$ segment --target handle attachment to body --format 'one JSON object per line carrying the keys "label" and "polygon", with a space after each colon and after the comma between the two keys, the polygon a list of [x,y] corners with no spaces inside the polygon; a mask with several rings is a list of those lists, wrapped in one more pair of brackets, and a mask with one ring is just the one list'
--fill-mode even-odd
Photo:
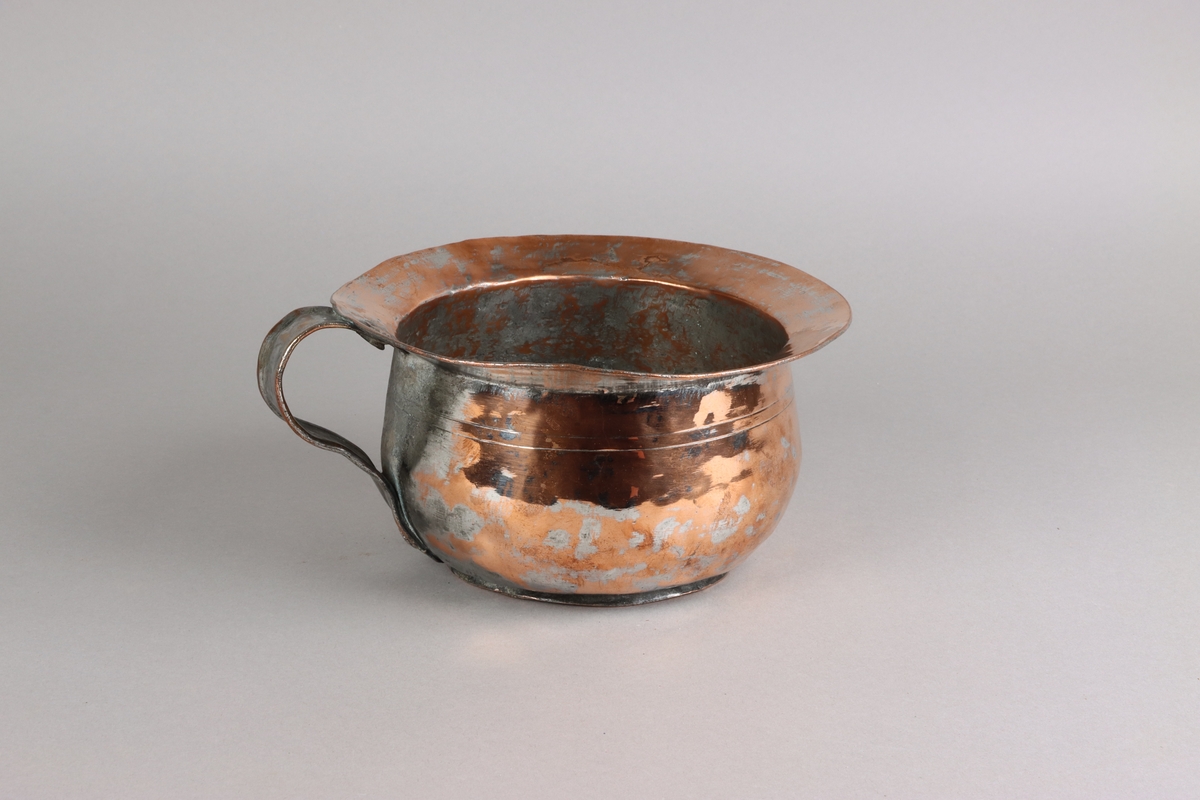
{"label": "handle attachment to body", "polygon": [[282,384],[283,374],[291,353],[299,342],[316,331],[329,328],[341,328],[353,330],[377,348],[383,349],[384,344],[364,333],[329,306],[303,307],[291,312],[272,328],[263,341],[258,358],[257,376],[260,392],[267,405],[303,440],[320,448],[340,453],[372,478],[391,509],[398,528],[406,542],[435,560],[440,561],[422,540],[409,521],[398,492],[375,466],[365,451],[345,438],[323,427],[297,418],[291,413],[284,396]]}

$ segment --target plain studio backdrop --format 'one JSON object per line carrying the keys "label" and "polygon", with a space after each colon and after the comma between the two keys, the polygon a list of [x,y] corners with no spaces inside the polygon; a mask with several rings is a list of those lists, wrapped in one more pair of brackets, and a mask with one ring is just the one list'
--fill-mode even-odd
{"label": "plain studio backdrop", "polygon": [[[818,2],[798,3],[129,3],[5,2],[0,12],[0,796],[18,798],[419,797],[492,798],[1195,798],[1200,790],[1200,3],[1179,2]],[[845,337],[793,366],[805,453],[801,480],[783,523],[751,559],[712,591],[647,607],[597,611],[520,602],[472,588],[402,543],[372,483],[342,459],[305,445],[263,406],[252,376],[258,345],[274,321],[394,255],[471,237],[531,233],[607,233],[693,240],[770,256],[817,275],[847,296],[856,318]],[[289,370],[289,399],[297,412],[377,451],[389,358],[341,331],[307,340]]]}

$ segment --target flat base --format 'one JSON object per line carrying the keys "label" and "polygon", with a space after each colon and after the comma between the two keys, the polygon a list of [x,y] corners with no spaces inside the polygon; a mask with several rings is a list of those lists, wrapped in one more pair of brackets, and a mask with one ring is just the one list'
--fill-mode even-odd
{"label": "flat base", "polygon": [[637,593],[621,594],[579,594],[542,592],[515,587],[500,585],[458,571],[450,568],[455,575],[469,584],[513,597],[544,602],[569,605],[606,607],[629,606],[650,603],[685,595],[708,588],[723,579],[728,574],[724,573],[687,584]]}

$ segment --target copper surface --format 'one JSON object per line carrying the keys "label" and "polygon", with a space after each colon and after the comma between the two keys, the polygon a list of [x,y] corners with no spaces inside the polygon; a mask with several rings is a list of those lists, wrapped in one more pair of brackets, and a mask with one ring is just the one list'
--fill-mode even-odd
{"label": "copper surface", "polygon": [[[709,585],[749,555],[777,525],[796,482],[801,457],[788,363],[840,335],[850,321],[849,308],[840,295],[811,276],[767,259],[713,247],[661,240],[602,237],[523,237],[470,241],[392,259],[338,290],[328,313],[394,351],[383,436],[381,482],[408,539],[474,583],[519,596],[603,605],[658,599]],[[294,325],[268,336],[259,377],[269,404],[288,420],[280,383],[287,352],[306,334]],[[308,440],[362,462],[348,441],[313,438],[310,423],[289,423]],[[312,329],[334,324],[318,314]]]}
{"label": "copper surface", "polygon": [[[548,280],[577,277],[654,282],[730,296],[761,311],[779,324],[787,337],[775,357],[753,365],[758,368],[805,356],[838,337],[851,322],[850,307],[842,296],[823,282],[786,264],[739,251],[678,241],[635,237],[589,236],[524,236],[469,240],[390,259],[340,288],[331,298],[334,309],[384,342],[448,363],[479,365],[499,374],[502,366],[509,365],[520,380],[567,382],[563,385],[577,385],[588,372],[607,372],[640,380],[653,376],[674,377],[680,373],[660,373],[631,370],[603,370],[567,363],[542,364],[539,370],[528,369],[520,362],[479,361],[426,350],[397,336],[407,316],[432,299],[469,288],[530,280]],[[704,370],[690,374],[700,375],[743,370]],[[561,376],[562,372],[577,373],[568,379]]]}

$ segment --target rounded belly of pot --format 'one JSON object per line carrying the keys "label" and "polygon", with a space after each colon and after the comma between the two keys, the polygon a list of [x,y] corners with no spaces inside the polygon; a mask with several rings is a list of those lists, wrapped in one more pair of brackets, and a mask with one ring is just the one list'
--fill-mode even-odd
{"label": "rounded belly of pot", "polygon": [[391,469],[410,519],[434,553],[456,570],[502,586],[552,593],[630,594],[683,585],[725,573],[742,560],[772,532],[787,505],[798,473],[800,452],[789,374],[785,368],[732,383],[680,391],[640,392],[628,396],[481,391],[484,387],[465,385],[437,395],[423,420],[407,417],[392,447]]}

